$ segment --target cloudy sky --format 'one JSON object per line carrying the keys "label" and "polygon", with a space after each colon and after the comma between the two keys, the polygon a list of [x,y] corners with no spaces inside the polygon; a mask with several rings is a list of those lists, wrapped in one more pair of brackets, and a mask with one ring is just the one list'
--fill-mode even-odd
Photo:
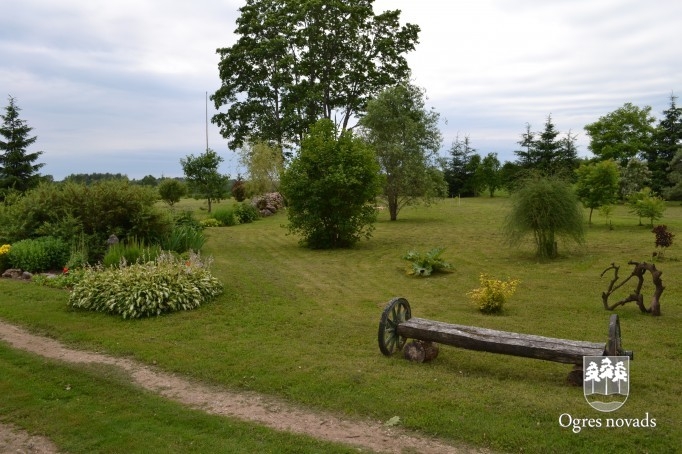
{"label": "cloudy sky", "polygon": [[[27,121],[39,139],[30,151],[42,150],[43,172],[59,180],[71,173],[120,172],[133,178],[183,175],[179,160],[187,155],[202,153],[206,146],[205,95],[219,88],[216,48],[229,46],[237,39],[232,33],[242,0],[120,0],[105,2],[86,0],[3,0],[0,6],[0,106],[5,108],[8,95],[15,97],[23,119]],[[541,130],[549,113],[559,131],[577,133],[580,153],[589,156],[584,126],[628,102],[652,108],[656,117],[668,106],[670,93],[682,94],[682,2],[673,0],[421,0],[375,0],[375,12],[401,8],[403,21],[418,24],[422,30],[416,51],[408,55],[414,82],[427,90],[428,104],[440,112],[444,154],[456,136],[468,136],[480,154],[497,153],[502,161],[515,159],[514,151],[527,122],[535,130]],[[238,159],[212,124],[208,127],[208,143],[226,159],[221,170],[234,176],[239,170]]]}

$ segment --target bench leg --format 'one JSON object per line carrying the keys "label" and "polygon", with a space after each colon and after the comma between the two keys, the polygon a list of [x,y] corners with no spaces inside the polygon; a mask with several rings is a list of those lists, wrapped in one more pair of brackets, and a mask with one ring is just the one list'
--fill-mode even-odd
{"label": "bench leg", "polygon": [[430,361],[434,359],[438,356],[439,350],[438,345],[431,342],[418,340],[414,340],[406,345],[403,350],[405,358],[411,361],[419,362],[421,363]]}

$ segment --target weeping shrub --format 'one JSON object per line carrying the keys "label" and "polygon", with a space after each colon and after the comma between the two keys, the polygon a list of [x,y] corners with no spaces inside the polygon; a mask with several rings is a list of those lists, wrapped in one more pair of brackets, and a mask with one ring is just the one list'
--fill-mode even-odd
{"label": "weeping shrub", "polygon": [[517,191],[513,193],[511,200],[512,208],[505,221],[504,227],[507,243],[512,246],[518,246],[527,236],[532,235],[536,248],[536,255],[543,259],[554,258],[558,255],[557,244],[557,239],[561,237],[570,239],[580,244],[584,242],[583,215],[578,198],[568,183],[560,179],[549,177],[536,177],[525,180]]}

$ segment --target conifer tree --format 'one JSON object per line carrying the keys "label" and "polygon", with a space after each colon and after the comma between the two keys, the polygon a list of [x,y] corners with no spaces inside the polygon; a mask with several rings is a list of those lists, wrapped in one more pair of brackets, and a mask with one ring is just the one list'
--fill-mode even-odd
{"label": "conifer tree", "polygon": [[16,105],[15,98],[9,96],[9,104],[5,109],[4,115],[0,115],[2,122],[0,129],[0,195],[11,188],[23,192],[38,185],[40,175],[38,171],[44,164],[35,162],[43,152],[39,151],[30,153],[26,149],[38,140],[36,136],[29,137],[33,128],[29,127],[25,121],[19,118],[20,108]]}

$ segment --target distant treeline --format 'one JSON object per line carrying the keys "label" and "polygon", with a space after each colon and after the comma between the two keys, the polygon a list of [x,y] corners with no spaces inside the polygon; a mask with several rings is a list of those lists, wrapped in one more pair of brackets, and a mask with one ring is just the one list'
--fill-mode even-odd
{"label": "distant treeline", "polygon": [[[105,180],[123,180],[130,181],[130,183],[148,186],[157,186],[159,182],[169,177],[157,178],[151,175],[147,175],[141,179],[129,179],[127,175],[119,173],[114,174],[112,173],[87,173],[89,174],[80,173],[78,174],[71,174],[64,178],[63,182],[70,182],[88,185]],[[173,178],[174,179],[180,181],[184,181],[184,178],[180,177]]]}

